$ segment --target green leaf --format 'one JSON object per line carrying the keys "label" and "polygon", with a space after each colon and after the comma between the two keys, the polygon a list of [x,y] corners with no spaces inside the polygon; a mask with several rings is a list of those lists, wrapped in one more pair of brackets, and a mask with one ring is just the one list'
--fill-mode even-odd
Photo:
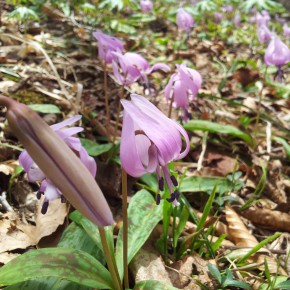
{"label": "green leaf", "polygon": [[60,114],[61,112],[59,108],[55,105],[51,104],[30,104],[32,105],[28,105],[31,109],[37,112],[38,112],[46,114]]}
{"label": "green leaf", "polygon": [[[155,200],[149,192],[145,190],[140,190],[133,196],[129,204],[128,211],[128,264],[132,260],[135,255],[146,241],[157,224],[162,218],[162,202],[158,205],[156,205]],[[122,238],[123,234],[123,227],[121,228],[118,235],[116,249],[116,257],[117,267],[119,271],[121,280],[124,274],[123,263],[123,242]]]}
{"label": "green leaf", "polygon": [[208,266],[208,269],[211,275],[221,284],[222,280],[221,274],[217,266],[213,264],[210,263],[206,266]]}
{"label": "green leaf", "polygon": [[8,18],[14,18],[18,20],[18,21],[35,20],[39,20],[39,18],[38,16],[32,9],[25,7],[22,6],[17,8],[10,13],[8,14]]}
{"label": "green leaf", "polygon": [[104,153],[109,151],[113,146],[113,144],[111,143],[103,144],[99,144],[95,142],[88,139],[82,138],[80,138],[81,143],[82,145],[86,150],[90,156],[94,156],[95,157],[100,155]]}
{"label": "green leaf", "polygon": [[197,130],[206,131],[218,134],[225,134],[233,136],[241,139],[248,143],[249,145],[253,145],[253,141],[251,137],[237,128],[233,126],[229,125],[224,125],[204,120],[191,120],[187,122],[189,123],[183,124],[183,127],[187,130]]}
{"label": "green leaf", "polygon": [[268,243],[274,240],[280,236],[282,234],[278,232],[262,241],[257,245],[254,247],[243,256],[239,261],[239,263],[241,263],[247,260],[250,256],[258,251]]}
{"label": "green leaf", "polygon": [[277,288],[275,286],[275,289],[283,289],[283,290],[286,289],[286,290],[290,289],[290,280],[289,280],[282,282],[277,285]]}
{"label": "green leaf", "polygon": [[243,182],[238,180],[234,183],[226,178],[216,177],[206,177],[196,176],[192,176],[190,177],[184,178],[181,184],[180,183],[179,191],[182,192],[206,192],[211,193],[215,186],[216,186],[216,191],[219,193],[223,193],[228,192],[234,190],[238,190],[242,188],[244,184]]}
{"label": "green leaf", "polygon": [[15,81],[19,81],[21,80],[21,76],[16,72],[14,70],[8,69],[4,67],[0,67],[0,73],[4,75],[5,78]]}
{"label": "green leaf", "polygon": [[223,287],[231,286],[238,287],[244,289],[252,289],[251,286],[246,283],[245,282],[231,279],[226,280],[223,284]]}
{"label": "green leaf", "polygon": [[137,283],[133,289],[134,290],[170,290],[176,290],[178,289],[161,281],[155,280],[147,280],[145,281],[141,281]]}
{"label": "green leaf", "polygon": [[32,250],[14,259],[5,265],[0,270],[0,286],[10,285],[36,278],[45,277],[55,277],[74,282],[78,284],[90,287],[97,288],[113,289],[113,283],[109,272],[101,263],[85,252],[79,250],[68,248],[63,248],[51,248],[35,250]]}
{"label": "green leaf", "polygon": [[286,140],[280,137],[278,137],[274,136],[272,139],[283,146],[286,152],[288,159],[290,159],[290,146]]}
{"label": "green leaf", "polygon": [[[76,224],[77,223],[72,222],[65,230],[59,243],[58,246],[63,247],[68,247],[81,250],[86,252],[100,261],[105,265],[105,260],[99,248],[95,244],[88,236],[81,227]],[[94,288],[85,286],[79,285],[70,281],[63,280],[59,278],[53,277],[45,277],[27,281],[20,283],[4,288],[7,290],[25,290],[29,289],[38,290],[49,290],[53,289],[54,285],[57,285],[57,290],[90,290]]]}

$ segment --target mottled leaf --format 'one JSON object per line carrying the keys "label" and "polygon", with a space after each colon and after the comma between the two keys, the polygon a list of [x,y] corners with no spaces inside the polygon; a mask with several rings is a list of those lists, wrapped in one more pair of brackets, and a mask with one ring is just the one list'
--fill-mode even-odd
{"label": "mottled leaf", "polygon": [[[145,242],[157,224],[162,218],[162,201],[160,205],[156,205],[155,199],[153,197],[149,192],[145,190],[141,190],[136,193],[132,198],[129,205],[128,210],[128,264]],[[123,232],[123,227],[121,227],[118,236],[116,248],[116,260],[120,275],[120,277],[123,277],[123,238],[122,240]]]}
{"label": "mottled leaf", "polygon": [[32,250],[14,259],[1,268],[0,273],[0,286],[10,285],[36,278],[45,277],[55,277],[74,282],[81,285],[96,288],[113,289],[113,283],[109,271],[98,261],[84,251],[68,248],[51,248],[35,250]]}
{"label": "mottled leaf", "polygon": [[85,148],[89,155],[90,155],[95,157],[100,155],[104,153],[109,151],[112,147],[113,145],[112,143],[104,144],[99,144],[95,142],[88,139],[82,138],[80,138],[82,144],[84,148]]}
{"label": "mottled leaf", "polygon": [[158,290],[176,290],[178,289],[170,285],[168,285],[161,281],[153,280],[148,280],[146,281],[141,281],[137,283],[133,289],[136,290],[153,290],[151,289]]}

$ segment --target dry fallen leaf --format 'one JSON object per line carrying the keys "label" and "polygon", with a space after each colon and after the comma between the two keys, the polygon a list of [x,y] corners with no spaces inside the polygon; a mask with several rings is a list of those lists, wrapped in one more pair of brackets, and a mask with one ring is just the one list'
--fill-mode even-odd
{"label": "dry fallen leaf", "polygon": [[12,175],[15,171],[16,167],[20,164],[19,163],[17,160],[8,160],[4,162],[1,162],[0,165],[0,172],[4,173],[6,175]]}
{"label": "dry fallen leaf", "polygon": [[290,215],[286,213],[284,213],[280,211],[263,208],[253,207],[253,206],[248,209],[240,212],[240,214],[250,220],[254,223],[264,226],[266,228],[276,230],[280,230],[290,232]]}
{"label": "dry fallen leaf", "polygon": [[[242,221],[239,216],[230,206],[226,206],[225,215],[226,213],[226,219],[228,223],[228,238],[234,242],[238,246],[247,248],[251,248],[255,247],[258,243],[257,239],[250,233]],[[274,258],[264,254],[257,252],[248,259],[249,262],[258,263],[256,264],[264,263],[264,260],[267,259],[270,273],[277,273],[277,262]],[[286,271],[280,267],[279,270],[279,274],[283,275],[287,275]],[[264,265],[258,268],[264,271]],[[267,249],[261,248],[265,251]]]}

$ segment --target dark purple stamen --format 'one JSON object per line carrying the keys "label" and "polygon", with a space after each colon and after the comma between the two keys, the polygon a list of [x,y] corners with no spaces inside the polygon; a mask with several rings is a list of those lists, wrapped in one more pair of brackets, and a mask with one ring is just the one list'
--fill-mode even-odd
{"label": "dark purple stamen", "polygon": [[171,175],[170,178],[174,186],[178,186],[178,182],[174,175]]}
{"label": "dark purple stamen", "polygon": [[180,195],[180,192],[177,190],[175,190],[174,194],[175,196],[175,198],[177,201]]}
{"label": "dark purple stamen", "polygon": [[40,199],[42,194],[44,193],[40,191],[37,191],[36,196],[38,200]]}
{"label": "dark purple stamen", "polygon": [[165,199],[169,202],[173,202],[175,199],[175,193],[172,193],[170,198]]}
{"label": "dark purple stamen", "polygon": [[156,205],[159,205],[161,200],[161,195],[159,194],[157,194],[156,199]]}
{"label": "dark purple stamen", "polygon": [[161,177],[158,182],[160,192],[161,191],[165,190],[164,189],[164,179],[165,178]]}
{"label": "dark purple stamen", "polygon": [[66,201],[65,197],[62,195],[60,196],[61,202],[61,203],[65,203]]}
{"label": "dark purple stamen", "polygon": [[46,215],[47,209],[48,211],[49,201],[44,201],[44,202],[42,206],[41,212],[44,216],[45,213]]}

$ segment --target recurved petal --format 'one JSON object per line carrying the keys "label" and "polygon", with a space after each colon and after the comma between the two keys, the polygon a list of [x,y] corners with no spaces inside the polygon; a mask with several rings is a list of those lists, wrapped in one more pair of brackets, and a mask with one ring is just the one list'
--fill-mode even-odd
{"label": "recurved petal", "polygon": [[54,131],[60,130],[61,129],[67,126],[71,125],[76,122],[80,120],[83,117],[80,115],[76,115],[76,116],[69,118],[61,122],[50,126]]}
{"label": "recurved petal", "polygon": [[0,96],[0,103],[6,105],[8,109],[7,113],[7,117],[9,125],[17,137],[24,146],[31,157],[44,173],[47,178],[59,189],[71,204],[90,220],[100,226],[106,226],[114,223],[111,211],[99,187],[90,173],[83,163],[58,135],[33,111],[25,105],[15,102],[4,96]]}
{"label": "recurved petal", "polygon": [[[140,143],[135,134],[136,129],[134,125],[134,122],[129,113],[127,113],[127,109],[130,109],[131,103],[125,100],[122,100],[122,104],[126,106],[124,113],[122,133],[121,140],[120,151],[120,155],[121,163],[126,172],[130,175],[134,177],[140,177],[146,173],[155,171],[157,164],[157,160],[156,151],[152,153],[150,150],[150,141],[147,147],[147,153],[146,150],[146,146],[140,147]],[[147,170],[142,162],[149,164]]]}
{"label": "recurved petal", "polygon": [[163,63],[157,63],[155,64],[151,67],[147,73],[149,74],[157,70],[162,70],[166,72],[169,72],[171,70],[169,66]]}

